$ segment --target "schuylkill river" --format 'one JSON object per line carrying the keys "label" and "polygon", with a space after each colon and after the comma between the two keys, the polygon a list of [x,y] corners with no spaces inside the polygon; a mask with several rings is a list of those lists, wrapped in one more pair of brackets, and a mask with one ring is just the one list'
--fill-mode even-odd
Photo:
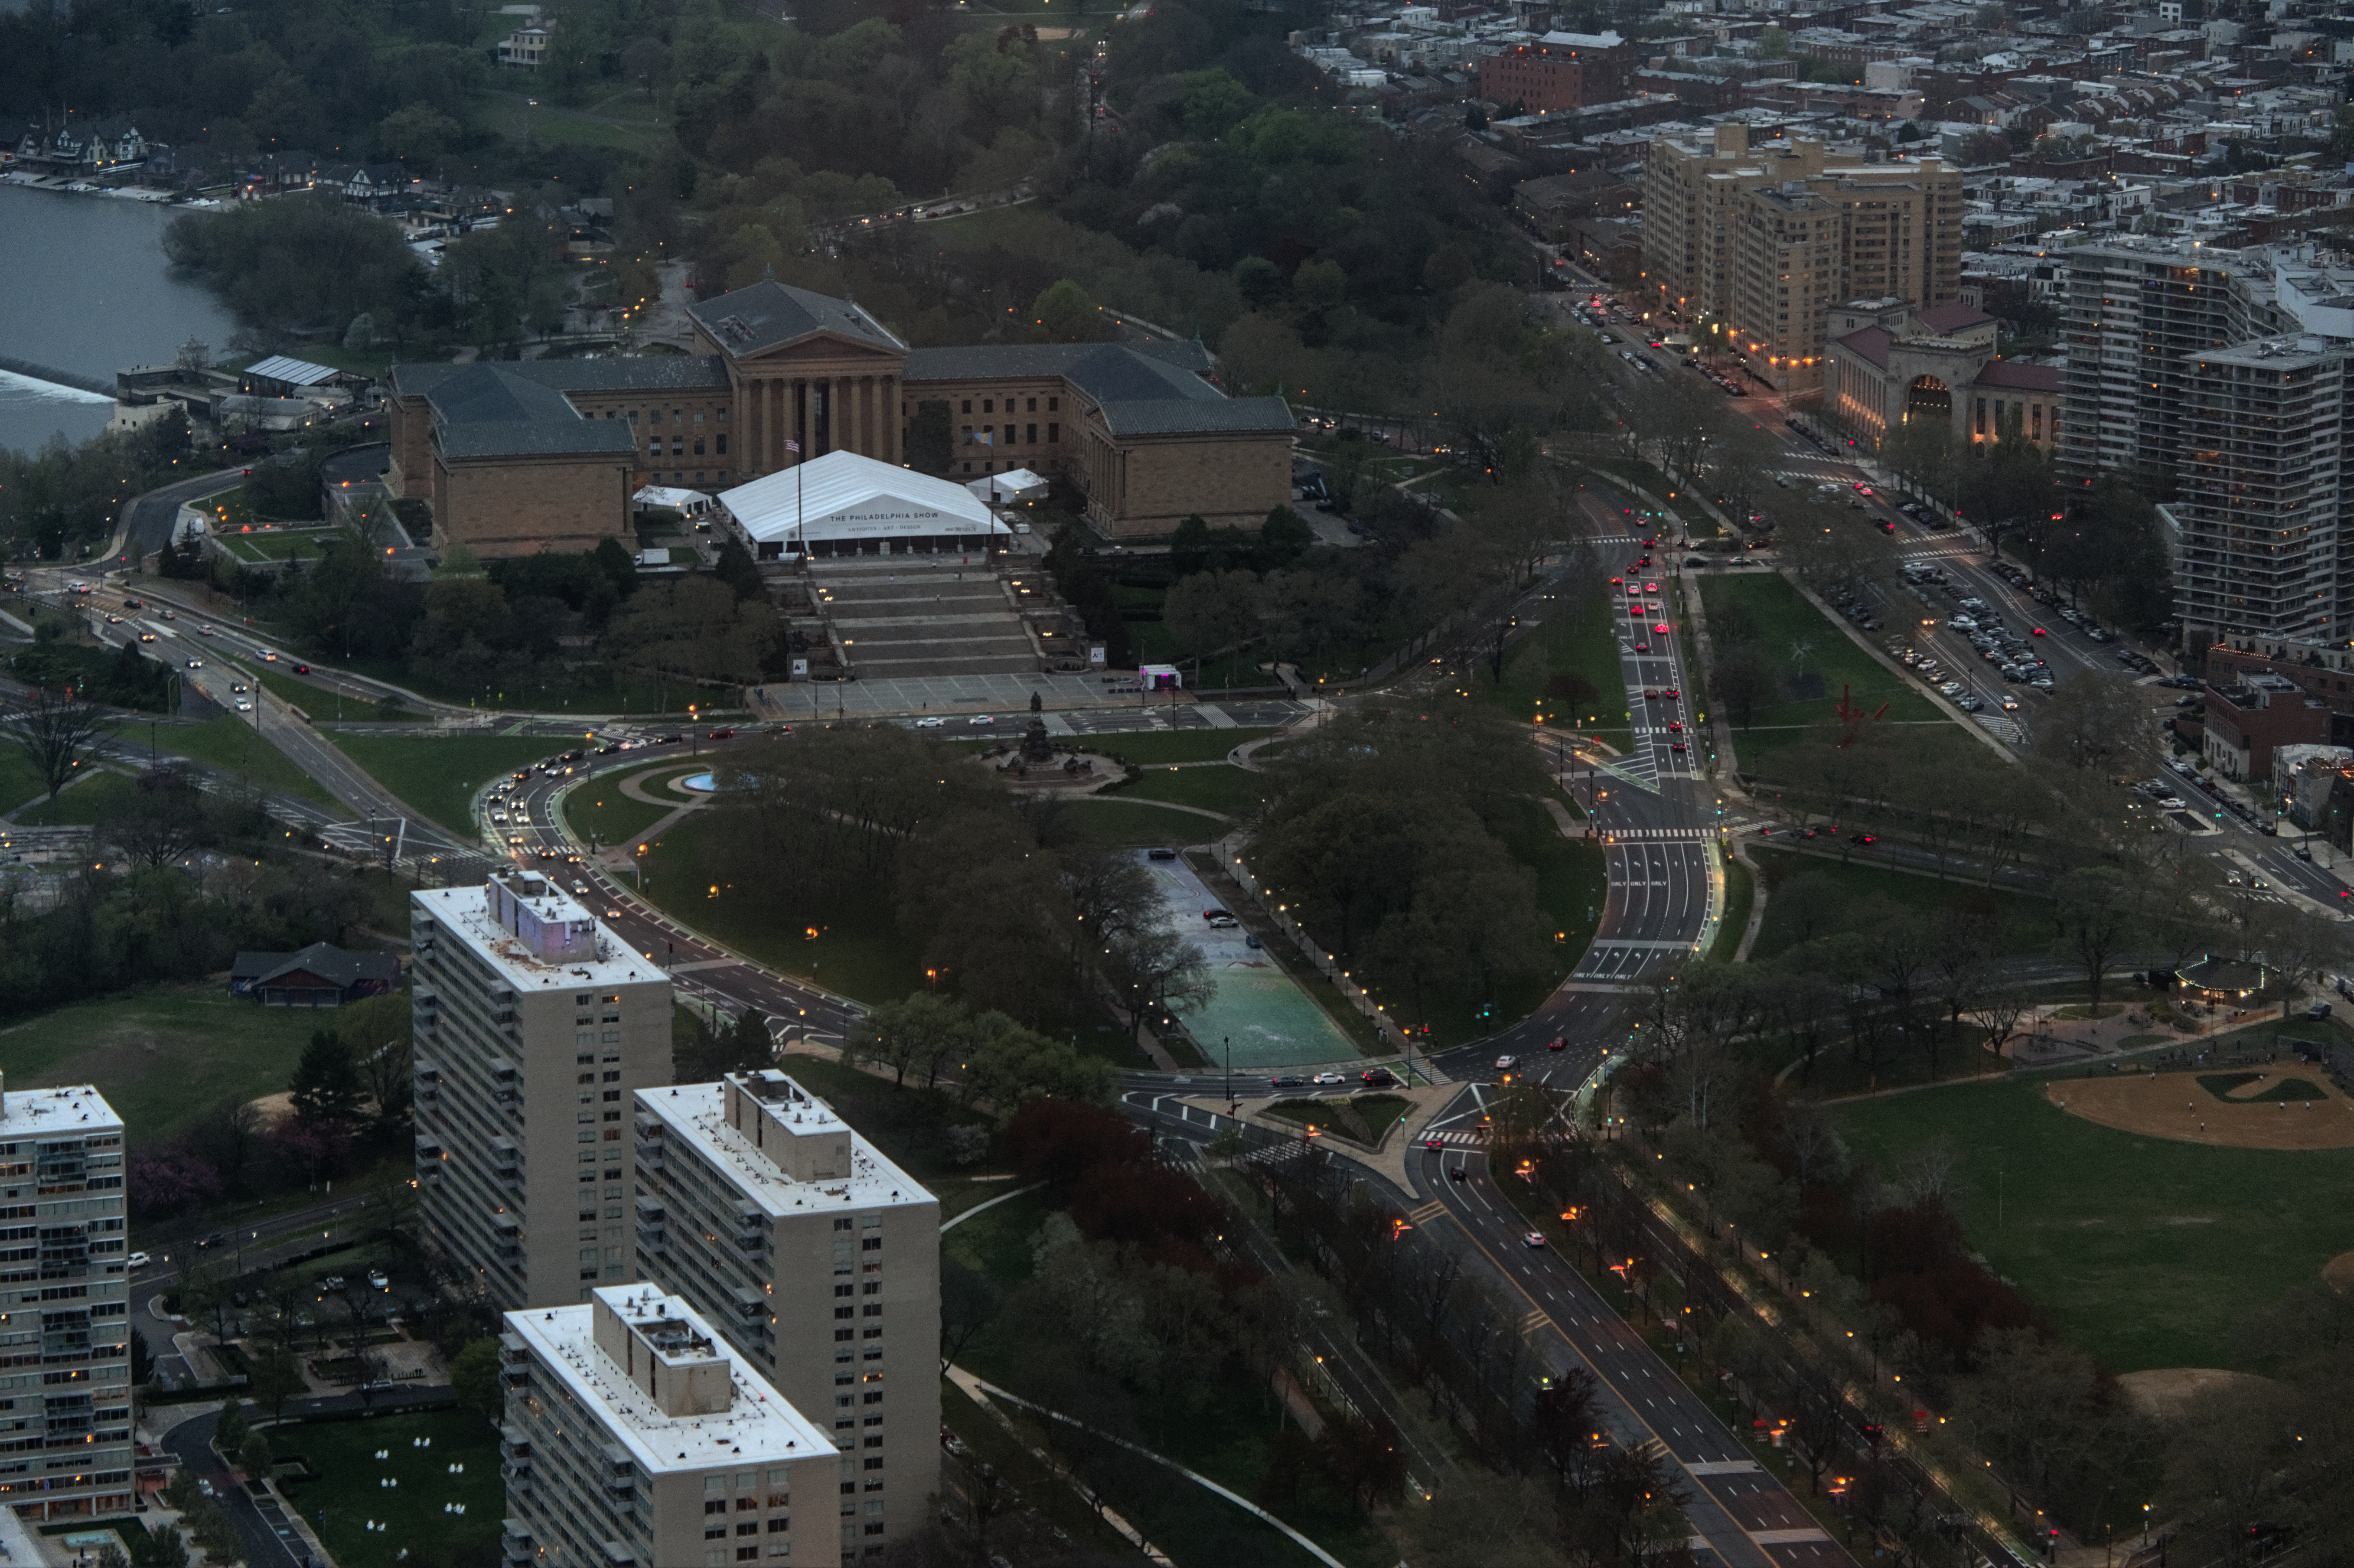
{"label": "schuylkill river", "polygon": [[[120,366],[168,361],[191,334],[223,355],[235,324],[199,281],[173,275],[161,247],[162,230],[182,208],[84,193],[57,193],[0,184],[0,260],[5,262],[10,286],[0,296],[0,355],[110,382]],[[34,450],[58,433],[77,441],[101,430],[111,414],[111,399],[0,371],[0,447]]]}

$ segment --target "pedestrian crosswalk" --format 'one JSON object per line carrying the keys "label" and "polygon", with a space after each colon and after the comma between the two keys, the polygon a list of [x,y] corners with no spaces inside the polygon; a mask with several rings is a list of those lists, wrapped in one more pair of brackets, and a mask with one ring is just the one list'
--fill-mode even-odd
{"label": "pedestrian crosswalk", "polygon": [[1625,828],[1606,830],[1604,836],[1609,841],[1702,841],[1712,836],[1712,830],[1702,828],[1673,827],[1670,828]]}
{"label": "pedestrian crosswalk", "polygon": [[2006,715],[1981,713],[1974,716],[1977,722],[1999,738],[2010,745],[2019,745],[2024,738],[2024,732],[2019,724]]}
{"label": "pedestrian crosswalk", "polygon": [[1476,1131],[1462,1129],[1447,1129],[1427,1133],[1424,1139],[1426,1144],[1435,1141],[1446,1147],[1459,1148],[1477,1148],[1485,1146],[1483,1138]]}

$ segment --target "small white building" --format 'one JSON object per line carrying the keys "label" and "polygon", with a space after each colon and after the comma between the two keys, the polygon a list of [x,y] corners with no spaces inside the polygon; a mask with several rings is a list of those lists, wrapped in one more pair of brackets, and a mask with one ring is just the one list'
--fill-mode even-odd
{"label": "small white building", "polygon": [[966,487],[848,451],[835,451],[721,493],[717,498],[730,523],[758,559],[773,559],[796,554],[817,557],[972,552],[1002,548],[1012,530]]}

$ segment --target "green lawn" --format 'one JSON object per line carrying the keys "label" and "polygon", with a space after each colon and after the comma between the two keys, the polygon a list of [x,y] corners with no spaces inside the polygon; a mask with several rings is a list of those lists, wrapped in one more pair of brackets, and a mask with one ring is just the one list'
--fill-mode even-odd
{"label": "green lawn", "polygon": [[0,745],[0,815],[18,807],[41,800],[46,795],[46,784],[37,768],[20,747]]}
{"label": "green lawn", "polygon": [[281,1091],[312,1033],[334,1017],[306,1010],[270,1008],[228,997],[224,985],[158,989],[116,995],[46,1012],[0,1032],[0,1054],[13,1088],[91,1082],[123,1118],[134,1143],[147,1143],[185,1131],[224,1097],[245,1100]]}
{"label": "green lawn", "polygon": [[[440,1411],[267,1429],[280,1456],[303,1457],[316,1479],[282,1483],[287,1499],[312,1522],[340,1568],[394,1568],[407,1547],[426,1540],[459,1548],[459,1559],[489,1563],[497,1555],[504,1506],[496,1430],[479,1415],[467,1411]],[[466,1507],[462,1517],[445,1510],[452,1502]],[[385,1478],[398,1478],[398,1488],[382,1487]],[[389,1529],[368,1530],[369,1521]]]}
{"label": "green lawn", "polygon": [[1800,872],[1816,872],[1830,879],[1841,894],[1841,918],[1850,923],[1865,918],[1872,906],[1882,900],[1923,918],[1956,898],[1991,898],[2001,920],[2003,951],[2011,955],[2049,951],[2053,933],[2049,902],[2011,892],[1988,892],[1972,883],[1944,880],[1923,874],[1839,862],[1826,857],[1753,846],[1750,853],[1763,872],[1770,897],[1752,959],[1760,961],[1786,950],[1797,941],[1789,907],[1772,899],[1770,893]]}
{"label": "green lawn", "polygon": [[136,796],[139,786],[130,778],[110,770],[79,779],[52,800],[45,800],[18,811],[16,821],[33,826],[69,825],[92,825],[114,816]]}
{"label": "green lawn", "polygon": [[920,948],[899,934],[886,889],[828,908],[803,906],[767,888],[729,882],[714,862],[722,858],[712,843],[717,815],[707,811],[693,815],[668,831],[642,858],[644,896],[678,921],[766,964],[871,1005],[897,1000],[925,985]]}
{"label": "green lawn", "polygon": [[1235,766],[1208,766],[1149,768],[1138,780],[1119,788],[1119,799],[1133,800],[1161,800],[1209,810],[1241,819],[1262,804],[1267,794],[1265,776]]}
{"label": "green lawn", "polygon": [[[1547,598],[1539,625],[1509,651],[1500,683],[1489,679],[1487,663],[1479,664],[1477,676],[1483,694],[1504,713],[1524,722],[1542,714],[1548,724],[1558,723],[1580,735],[1598,735],[1623,750],[1627,744],[1629,716],[1614,605],[1591,591],[1580,596],[1575,589]],[[1542,698],[1547,683],[1559,672],[1583,676],[1597,695],[1575,708]]]}
{"label": "green lawn", "polygon": [[1164,731],[1143,730],[1090,735],[1075,738],[1087,748],[1119,761],[1147,768],[1159,763],[1224,761],[1230,751],[1250,741],[1278,733],[1273,728],[1188,728]]}
{"label": "green lawn", "polygon": [[[1907,749],[1935,744],[1940,729],[1956,740],[1950,722],[1910,681],[1872,657],[1777,573],[1735,576],[1704,575],[1698,581],[1709,624],[1722,645],[1725,628],[1745,620],[1783,687],[1783,699],[1760,706],[1750,729],[1734,731],[1735,750],[1744,772],[1755,772],[1775,751],[1803,737],[1807,727],[1834,719],[1843,690],[1854,706],[1874,711],[1886,705],[1882,725],[1935,726],[1903,737]],[[1821,696],[1794,695],[1792,685],[1819,680]]]}
{"label": "green lawn", "polygon": [[1314,1097],[1278,1101],[1267,1107],[1267,1114],[1303,1127],[1321,1128],[1368,1145],[1377,1145],[1385,1132],[1409,1111],[1412,1103],[1397,1096],[1371,1095],[1339,1098]]}
{"label": "green lawn", "polygon": [[566,750],[569,744],[564,737],[488,736],[441,736],[370,735],[342,731],[324,731],[326,737],[394,795],[443,826],[466,834],[475,831],[469,803],[476,790],[491,780]]}
{"label": "green lawn", "polygon": [[254,566],[270,561],[295,559],[323,559],[328,544],[345,535],[342,528],[301,528],[228,534],[218,536],[222,548],[235,558]]}
{"label": "green lawn", "polygon": [[1708,957],[1716,961],[1730,961],[1737,950],[1753,911],[1756,880],[1747,866],[1727,855],[1723,861],[1725,875],[1725,900],[1722,924]]}
{"label": "green lawn", "polygon": [[548,713],[620,715],[643,721],[665,713],[684,722],[687,704],[708,705],[714,694],[677,683],[636,678],[620,685],[601,684],[479,689],[436,681],[409,669],[401,661],[355,659],[339,662],[335,668],[404,688],[428,699],[454,705]]}
{"label": "green lawn", "polygon": [[669,776],[666,769],[652,769],[631,774],[621,772],[601,775],[574,788],[565,800],[565,819],[574,835],[604,847],[623,843],[647,830],[675,808],[642,801],[625,793],[620,787],[624,778],[652,779]]}
{"label": "green lawn", "polygon": [[[722,819],[711,811],[688,817],[655,841],[637,863],[643,874],[642,895],[684,927],[705,934],[770,967],[873,1006],[897,1000],[926,986],[921,948],[899,932],[887,889],[875,889],[827,908],[783,899],[773,889],[741,886],[728,880],[716,829]],[[1126,1068],[1149,1065],[1135,1046],[1096,1009],[1082,1016],[1047,1013],[1037,1019],[1037,1027],[1051,1037],[1074,1039],[1079,1049]]]}
{"label": "green lawn", "polygon": [[2354,1150],[2270,1151],[2211,1147],[2137,1136],[2073,1118],[2044,1099],[2037,1080],[1958,1086],[1839,1106],[1839,1125],[1859,1155],[1891,1163],[1934,1135],[1947,1135],[1961,1152],[1965,1189],[1956,1207],[1972,1243],[1997,1273],[2015,1283],[2065,1335],[2119,1371],[2237,1365],[2235,1326],[2250,1311],[2271,1305],[2291,1286],[2315,1281],[2323,1264],[2349,1245],[2343,1205],[2315,1199],[2354,1181]]}
{"label": "green lawn", "polygon": [[[224,715],[197,725],[157,726],[153,735],[156,748],[206,764],[261,789],[302,797],[341,810],[334,797],[302,770],[270,740],[267,727],[258,736],[250,715]],[[143,726],[133,723],[121,732],[124,743],[135,746],[144,740]]]}
{"label": "green lawn", "polygon": [[1066,819],[1080,840],[1109,846],[1180,845],[1213,842],[1232,830],[1230,825],[1193,812],[1172,810],[1146,803],[1112,800],[1104,801],[1076,800],[1071,803]]}

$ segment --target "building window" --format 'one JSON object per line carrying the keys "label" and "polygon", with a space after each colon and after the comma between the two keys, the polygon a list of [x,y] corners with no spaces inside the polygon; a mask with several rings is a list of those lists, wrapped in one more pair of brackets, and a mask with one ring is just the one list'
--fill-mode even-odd
{"label": "building window", "polygon": [[982,413],[986,414],[993,412],[993,401],[990,399],[983,399],[981,409]]}
{"label": "building window", "polygon": [[962,414],[970,415],[973,411],[971,398],[961,399],[960,410]]}
{"label": "building window", "polygon": [[1047,401],[1048,411],[1053,412],[1059,410],[1059,397],[1050,397]]}
{"label": "building window", "polygon": [[705,441],[704,437],[698,435],[694,440],[693,448],[694,455],[705,455]]}
{"label": "building window", "polygon": [[1050,422],[1047,427],[1047,444],[1057,444],[1059,440],[1059,424]]}
{"label": "building window", "polygon": [[716,437],[716,455],[727,455],[727,432],[718,432]]}
{"label": "building window", "polygon": [[1033,445],[1037,444],[1037,424],[1031,423],[1026,426],[1024,444]]}

